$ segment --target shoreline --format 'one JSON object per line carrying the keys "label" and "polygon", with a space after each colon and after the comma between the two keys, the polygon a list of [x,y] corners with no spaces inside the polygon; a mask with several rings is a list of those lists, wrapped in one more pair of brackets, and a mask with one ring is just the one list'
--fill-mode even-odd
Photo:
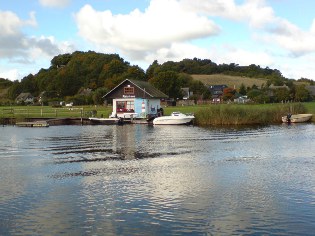
{"label": "shoreline", "polygon": [[[282,116],[286,116],[288,114],[300,114],[307,113],[314,114],[310,122],[315,122],[315,103],[279,103],[277,104],[221,104],[202,106],[176,106],[164,107],[165,115],[168,115],[175,111],[178,111],[184,113],[193,113],[195,116],[194,125],[199,126],[252,125],[265,125],[282,123]],[[60,110],[55,110],[54,113],[48,113],[49,107],[45,108],[39,107],[41,108],[31,107],[27,113],[18,113],[19,109],[11,109],[12,113],[6,113],[6,108],[2,108],[2,111],[0,115],[0,125],[14,125],[19,122],[49,121],[50,125],[90,125],[103,124],[105,125],[115,123],[112,121],[105,121],[108,119],[102,117],[107,117],[111,110],[111,107],[98,107],[93,117],[97,118],[101,118],[102,122],[89,120],[90,112],[81,112],[89,110],[87,107],[77,108],[70,110],[66,114],[64,109]],[[133,123],[148,124],[147,120],[136,120],[130,121],[124,120],[124,123]]]}

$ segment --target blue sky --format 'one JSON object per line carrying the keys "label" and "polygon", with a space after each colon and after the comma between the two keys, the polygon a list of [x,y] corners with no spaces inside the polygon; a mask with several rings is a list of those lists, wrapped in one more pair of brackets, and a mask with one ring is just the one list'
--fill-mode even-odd
{"label": "blue sky", "polygon": [[254,64],[279,70],[288,78],[298,79],[302,77],[315,80],[315,14],[313,10],[315,6],[315,1],[305,0],[190,0],[93,0],[89,1],[79,0],[12,0],[8,1],[0,0],[0,77],[13,80],[20,79],[31,73],[35,74],[42,68],[48,68],[53,57],[60,54],[91,50],[104,53],[117,53],[132,65],[138,65],[145,70],[155,59],[160,63],[171,60],[179,61],[185,58],[191,58],[210,59],[217,64],[226,63],[235,63],[241,65],[247,65]]}

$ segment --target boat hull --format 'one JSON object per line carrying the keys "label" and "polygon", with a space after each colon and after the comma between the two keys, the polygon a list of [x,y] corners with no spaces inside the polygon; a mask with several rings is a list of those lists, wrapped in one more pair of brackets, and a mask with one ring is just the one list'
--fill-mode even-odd
{"label": "boat hull", "polygon": [[283,116],[282,118],[282,122],[287,123],[301,123],[309,121],[312,117],[312,114],[297,114],[295,115],[291,115],[291,116],[289,119],[287,116]]}
{"label": "boat hull", "polygon": [[190,115],[186,115],[179,113],[175,113],[170,116],[166,116],[158,117],[153,120],[153,124],[156,125],[183,125],[192,123],[192,122],[195,117]]}
{"label": "boat hull", "polygon": [[117,124],[119,123],[119,119],[117,118],[96,118],[90,117],[89,119],[92,125],[93,124],[104,124],[106,125]]}

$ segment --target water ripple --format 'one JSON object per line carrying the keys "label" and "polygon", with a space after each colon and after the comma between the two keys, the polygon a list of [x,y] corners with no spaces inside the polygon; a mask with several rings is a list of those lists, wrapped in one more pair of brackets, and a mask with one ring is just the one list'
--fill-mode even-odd
{"label": "water ripple", "polygon": [[104,231],[109,235],[230,235],[311,235],[315,228],[314,220],[315,204],[315,148],[312,144],[315,140],[315,126],[311,124],[256,127],[214,127],[206,128],[187,126],[171,127],[136,125],[114,126],[79,126],[49,127],[49,129],[20,129],[16,127],[5,127],[0,130],[6,133],[6,138],[0,136],[0,192],[0,235],[104,235]]}

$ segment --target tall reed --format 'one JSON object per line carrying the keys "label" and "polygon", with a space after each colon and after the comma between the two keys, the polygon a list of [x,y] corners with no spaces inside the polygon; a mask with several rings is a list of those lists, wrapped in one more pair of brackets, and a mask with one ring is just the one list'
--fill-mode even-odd
{"label": "tall reed", "polygon": [[194,124],[201,125],[243,125],[266,124],[270,124],[277,123],[281,122],[281,117],[290,113],[294,114],[299,113],[305,113],[306,111],[305,107],[299,103],[294,104],[273,104],[272,106],[258,105],[249,105],[229,104],[211,105],[207,107],[199,109],[195,114],[196,119]]}

